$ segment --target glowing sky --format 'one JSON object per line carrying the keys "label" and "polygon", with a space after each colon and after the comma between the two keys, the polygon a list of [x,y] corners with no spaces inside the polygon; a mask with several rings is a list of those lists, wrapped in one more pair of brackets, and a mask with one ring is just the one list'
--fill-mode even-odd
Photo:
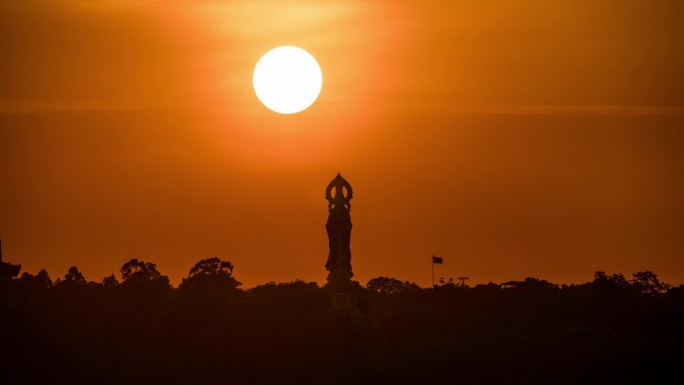
{"label": "glowing sky", "polygon": [[[430,284],[430,254],[442,256],[446,264],[437,267],[437,277],[471,276],[471,283],[539,277],[556,282],[586,282],[597,269],[628,274],[649,268],[671,283],[684,283],[684,93],[683,2],[662,0],[458,1],[146,1],[8,0],[0,3],[0,228],[5,258],[33,273],[45,267],[55,279],[76,264],[89,280],[101,280],[134,256],[154,263],[177,284],[199,258],[220,257],[236,265],[235,276],[248,287],[269,281],[324,280],[327,253],[325,185],[339,172],[352,184],[356,196],[352,202],[352,266],[361,283],[380,275]],[[252,87],[252,69],[263,52],[280,45],[301,46],[317,58],[326,79],[319,99],[305,112],[285,117],[269,111],[257,100]]]}

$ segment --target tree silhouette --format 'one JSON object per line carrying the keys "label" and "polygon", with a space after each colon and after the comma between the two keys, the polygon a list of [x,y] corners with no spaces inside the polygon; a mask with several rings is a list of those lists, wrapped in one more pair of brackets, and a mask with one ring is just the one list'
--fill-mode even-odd
{"label": "tree silhouette", "polygon": [[660,282],[657,276],[658,275],[651,271],[643,271],[635,273],[631,274],[634,278],[631,282],[632,285],[638,289],[640,293],[651,296],[665,293],[672,288],[669,284]]}
{"label": "tree silhouette", "polygon": [[116,278],[114,274],[112,274],[102,279],[102,286],[107,289],[111,289],[119,286],[120,284],[118,280]]}
{"label": "tree silhouette", "polygon": [[123,265],[120,269],[124,283],[136,280],[154,281],[168,279],[166,276],[162,276],[155,264],[142,261],[134,258]]}
{"label": "tree silhouette", "polygon": [[403,282],[397,279],[380,276],[381,277],[374,278],[368,281],[366,288],[372,292],[380,294],[398,294],[407,291],[418,289],[417,285],[408,281]]}
{"label": "tree silhouette", "polygon": [[[45,270],[10,280],[0,293],[0,329],[5,331],[0,349],[5,373],[1,378],[8,383],[220,383],[310,383],[312,378],[334,379],[329,383],[400,384],[452,382],[456,372],[460,382],[484,384],[574,384],[587,381],[603,383],[680,383],[684,316],[684,286],[672,288],[650,271],[634,273],[629,281],[622,275],[597,271],[591,282],[559,286],[538,278],[469,287],[448,284],[427,288],[386,276],[372,279],[359,292],[359,312],[348,314],[332,311],[328,292],[312,281],[270,282],[242,292],[231,262],[209,257],[196,263],[176,290],[152,263],[134,259],[121,266],[122,283],[111,274],[100,283],[88,282],[75,266],[54,286]],[[363,296],[368,300],[368,307],[361,306]]]}
{"label": "tree silhouette", "polygon": [[18,284],[22,292],[30,297],[36,298],[43,297],[53,288],[53,283],[45,269],[42,269],[37,275],[33,275],[25,271],[18,280]]}
{"label": "tree silhouette", "polygon": [[133,309],[150,311],[155,306],[165,305],[165,301],[161,298],[167,298],[172,288],[171,287],[168,276],[162,275],[158,270],[155,264],[136,259],[132,259],[121,267],[122,281],[119,288],[123,291],[124,303]]}
{"label": "tree silhouette", "polygon": [[189,273],[189,278],[195,277],[201,275],[209,276],[214,275],[220,275],[231,276],[233,271],[234,267],[229,261],[224,261],[217,258],[209,258],[207,259],[203,259],[196,263],[191,269]]}
{"label": "tree silhouette", "polygon": [[68,272],[65,276],[64,282],[72,282],[76,284],[86,284],[87,282],[85,278],[82,273],[78,270],[76,266],[73,266],[69,268]]}
{"label": "tree silhouette", "polygon": [[57,279],[54,284],[55,287],[76,287],[82,285],[86,285],[87,281],[83,275],[76,266],[71,266],[68,270],[63,279]]}
{"label": "tree silhouette", "polygon": [[250,290],[251,294],[262,296],[270,300],[270,303],[281,312],[290,313],[294,312],[302,314],[309,314],[326,310],[329,303],[327,295],[323,292],[315,282],[307,282],[298,279],[294,281],[278,283],[272,282],[257,286]]}
{"label": "tree silhouette", "polygon": [[229,261],[225,261],[218,258],[209,258],[200,260],[190,269],[188,277],[183,279],[179,287],[180,292],[189,292],[195,297],[204,297],[209,300],[223,299],[235,296],[240,293],[239,288],[242,284],[234,278],[232,274],[234,267]]}
{"label": "tree silhouette", "polygon": [[623,289],[628,287],[628,282],[622,274],[613,274],[609,276],[603,271],[596,271],[594,274],[594,279],[591,283],[602,288],[611,287],[618,289]]}

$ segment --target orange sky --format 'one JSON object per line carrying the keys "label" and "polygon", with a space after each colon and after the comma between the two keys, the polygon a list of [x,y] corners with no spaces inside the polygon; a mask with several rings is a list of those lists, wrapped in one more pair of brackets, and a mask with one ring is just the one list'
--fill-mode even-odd
{"label": "orange sky", "polygon": [[[589,281],[594,270],[629,273],[650,268],[670,283],[684,283],[684,54],[682,46],[684,3],[677,1],[453,1],[163,1],[8,0],[0,3],[0,225],[4,256],[33,274],[45,267],[55,279],[76,264],[89,280],[101,280],[134,256],[154,263],[177,284],[197,260],[207,257],[229,259],[236,267],[235,276],[248,287],[269,281],[313,280],[323,284],[327,254],[325,185],[339,172],[354,186],[352,206],[352,267],[361,283],[380,274],[429,285],[431,253],[444,257],[445,264],[437,267],[437,277],[471,276],[471,283],[539,277],[560,283]],[[259,103],[251,87],[252,69],[263,52],[280,45],[298,45],[314,55],[322,67],[324,82],[319,100],[303,113],[286,116],[273,113]]]}

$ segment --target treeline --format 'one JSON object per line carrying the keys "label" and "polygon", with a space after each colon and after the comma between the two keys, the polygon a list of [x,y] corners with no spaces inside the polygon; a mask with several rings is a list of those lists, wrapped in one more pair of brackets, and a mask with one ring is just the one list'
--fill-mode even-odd
{"label": "treeline", "polygon": [[333,311],[328,291],[313,282],[268,283],[246,290],[234,276],[232,263],[212,257],[198,262],[175,289],[153,263],[133,259],[120,268],[120,279],[112,275],[99,282],[89,282],[75,266],[54,282],[45,271],[0,281],[1,383],[144,384],[351,384],[407,384],[439,382],[481,384],[684,383],[681,365],[684,354],[684,285],[673,287],[660,281],[652,271],[638,272],[629,277],[597,271],[591,281],[581,285],[557,285],[537,278],[471,287],[447,281],[431,289],[384,276],[372,279],[363,286],[357,283],[359,313],[349,314]]}

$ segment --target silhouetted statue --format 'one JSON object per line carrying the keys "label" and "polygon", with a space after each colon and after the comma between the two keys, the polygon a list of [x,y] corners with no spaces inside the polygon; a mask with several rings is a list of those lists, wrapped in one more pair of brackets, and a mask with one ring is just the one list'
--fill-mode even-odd
{"label": "silhouetted statue", "polygon": [[329,203],[328,207],[329,213],[328,219],[326,225],[327,234],[329,239],[329,254],[326,264],[326,268],[329,272],[327,279],[327,286],[341,287],[350,285],[352,276],[350,241],[352,225],[350,214],[350,201],[353,196],[352,189],[349,183],[338,173],[326,188],[326,198]]}

